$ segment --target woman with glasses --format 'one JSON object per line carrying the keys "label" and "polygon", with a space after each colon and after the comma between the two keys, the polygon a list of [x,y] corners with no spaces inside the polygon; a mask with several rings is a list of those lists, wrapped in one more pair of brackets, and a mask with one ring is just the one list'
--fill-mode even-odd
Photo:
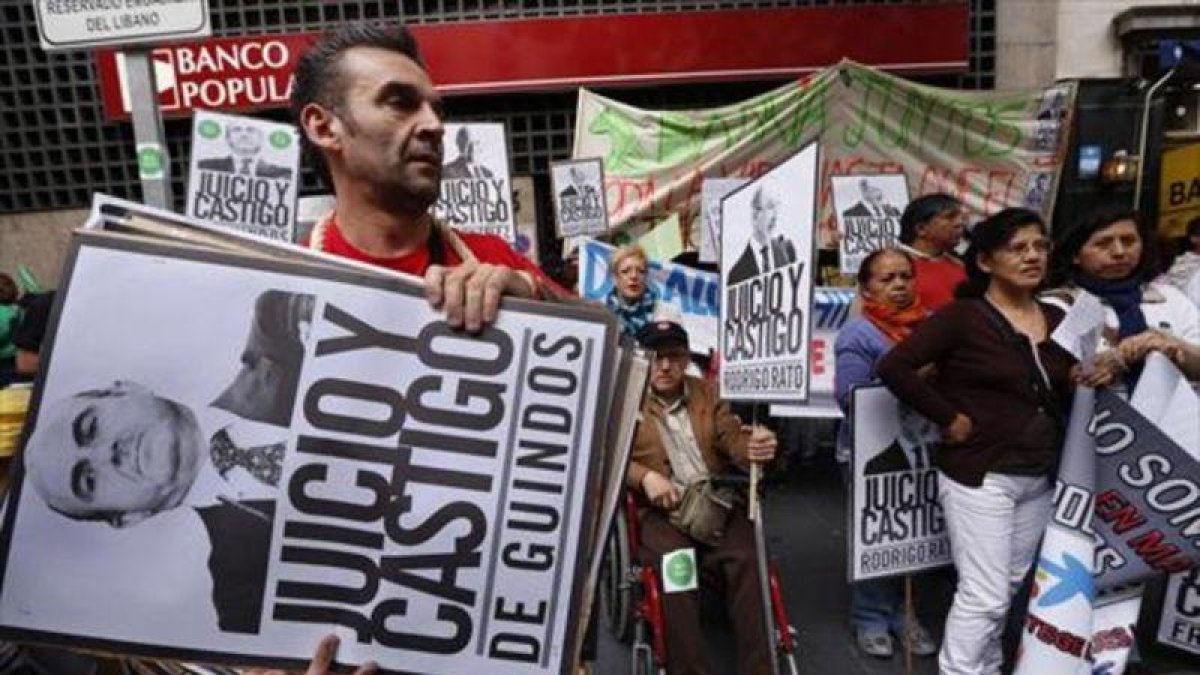
{"label": "woman with glasses", "polygon": [[[836,455],[849,485],[850,430],[853,424],[850,418],[850,396],[853,387],[876,382],[876,362],[896,344],[902,342],[929,313],[916,295],[913,262],[908,254],[896,248],[884,248],[871,253],[861,263],[857,277],[863,315],[850,321],[840,330],[835,346],[835,393],[838,404],[846,417],[838,432]],[[851,586],[851,618],[858,647],[867,655],[879,658],[890,658],[894,655],[893,634],[908,642],[912,652],[919,656],[931,656],[937,652],[937,645],[927,630],[916,622],[906,625],[902,602],[902,582],[898,577],[857,582]]]}
{"label": "woman with glasses", "polygon": [[[911,336],[887,353],[878,364],[879,377],[900,400],[942,428],[943,443],[937,457],[939,491],[959,580],[947,622],[938,664],[943,675],[977,675],[999,673],[1002,665],[1001,636],[1010,600],[1027,573],[1052,507],[1051,473],[1060,453],[1064,418],[1072,386],[1073,357],[1049,339],[1064,314],[1061,309],[1039,302],[1037,295],[1046,277],[1051,247],[1043,221],[1034,211],[1008,208],[986,219],[974,227],[966,257],[967,281],[956,291],[957,299],[916,327]],[[931,364],[936,370],[929,378],[918,373]]]}
{"label": "woman with glasses", "polygon": [[1151,281],[1157,272],[1154,235],[1135,212],[1119,208],[1102,208],[1092,213],[1061,234],[1053,261],[1052,280],[1058,288],[1046,294],[1046,300],[1066,309],[1083,290],[1097,297],[1105,307],[1106,319],[1098,349],[1097,367],[1125,374],[1130,384],[1148,353],[1157,349],[1172,358],[1191,379],[1200,379],[1200,310],[1178,289],[1166,283]]}

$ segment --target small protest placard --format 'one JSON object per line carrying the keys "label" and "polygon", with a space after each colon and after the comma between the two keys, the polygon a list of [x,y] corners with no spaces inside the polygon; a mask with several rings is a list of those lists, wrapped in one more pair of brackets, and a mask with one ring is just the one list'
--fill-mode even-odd
{"label": "small protest placard", "polygon": [[764,175],[723,198],[721,206],[721,274],[724,296],[720,305],[721,395],[724,399],[781,402],[804,402],[808,396],[808,366],[813,285],[815,214],[818,182],[818,145],[814,141]]}
{"label": "small protest placard", "polygon": [[951,564],[949,537],[942,509],[938,501],[938,475],[932,461],[940,445],[940,432],[935,425],[900,403],[884,386],[857,387],[852,393],[851,411],[852,437],[851,475],[852,481],[848,548],[849,578],[850,582],[907,574]]}
{"label": "small protest placard", "polygon": [[1187,572],[1170,575],[1166,589],[1157,634],[1159,643],[1195,654],[1200,656],[1200,567]]}
{"label": "small protest placard", "polygon": [[569,237],[600,234],[608,230],[604,183],[603,162],[599,157],[552,163],[550,170],[557,229],[559,237]]}
{"label": "small protest placard", "polygon": [[194,118],[192,150],[188,180],[186,216],[211,224],[238,230],[276,241],[291,242],[294,236],[300,151],[296,127],[247,117],[197,111]]}
{"label": "small protest placard", "polygon": [[870,253],[881,248],[892,246],[898,241],[900,230],[900,218],[909,201],[907,182],[904,174],[877,174],[870,175],[834,176],[830,178],[839,239],[840,271],[843,275],[855,276],[863,259]]}
{"label": "small protest placard", "polygon": [[437,215],[461,231],[496,235],[512,243],[515,237],[514,205],[504,124],[499,123],[445,124],[444,141],[445,151],[440,195],[434,210]]}

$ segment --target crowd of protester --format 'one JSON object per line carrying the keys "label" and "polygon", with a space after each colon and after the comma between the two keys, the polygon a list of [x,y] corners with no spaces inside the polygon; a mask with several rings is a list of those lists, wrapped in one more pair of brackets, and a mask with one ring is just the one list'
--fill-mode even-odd
{"label": "crowd of protester", "polygon": [[[1136,212],[1106,208],[1051,228],[1032,210],[1007,208],[967,228],[967,210],[952,195],[930,194],[911,201],[901,218],[900,245],[867,255],[857,276],[860,314],[842,329],[836,343],[836,401],[848,415],[851,389],[882,381],[902,403],[938,427],[943,441],[936,456],[918,460],[935,465],[958,580],[938,658],[945,675],[996,673],[1003,659],[1000,637],[1011,600],[1027,574],[1050,513],[1054,471],[1062,444],[1067,407],[1076,386],[1129,388],[1150,352],[1166,353],[1192,380],[1200,377],[1200,219],[1190,222],[1184,249],[1166,265],[1155,252],[1156,237]],[[318,163],[337,195],[337,211],[315,227],[309,247],[424,277],[429,300],[455,325],[475,332],[496,318],[502,296],[561,299],[563,289],[496,237],[459,233],[429,216],[438,191],[443,129],[440,100],[410,35],[353,26],[314,46],[299,62],[292,98],[306,153]],[[718,397],[713,382],[685,375],[690,358],[687,333],[663,308],[647,274],[650,261],[640,247],[620,247],[611,258],[612,291],[605,301],[623,332],[651,352],[651,380],[626,483],[644,511],[642,562],[657,565],[665,551],[691,544],[704,570],[723,575],[745,673],[769,673],[751,534],[745,523],[745,506],[734,496],[713,493],[710,477],[774,460],[778,440],[761,425],[745,425]],[[850,590],[853,639],[865,655],[891,658],[896,637],[919,656],[939,654],[931,631],[905,616],[897,580],[856,583]],[[35,374],[51,296],[19,298],[9,277],[0,278],[0,386]],[[1105,307],[1106,321],[1097,358],[1084,364],[1049,338],[1075,300],[1086,290]],[[667,618],[669,673],[709,673],[697,649],[699,604],[689,594],[671,594]],[[725,513],[695,515],[682,509],[694,491],[726,504]],[[337,641],[327,638],[319,647],[308,675],[328,673]],[[133,661],[127,672],[179,672],[177,665]],[[848,424],[843,424],[836,443],[837,459],[845,464],[849,454]]]}

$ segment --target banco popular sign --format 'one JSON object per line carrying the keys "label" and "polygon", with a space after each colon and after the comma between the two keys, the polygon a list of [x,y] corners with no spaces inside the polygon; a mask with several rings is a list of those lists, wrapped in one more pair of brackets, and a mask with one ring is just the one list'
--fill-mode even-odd
{"label": "banco popular sign", "polygon": [[[294,66],[304,49],[317,39],[318,33],[221,39],[156,48],[152,53],[160,109],[164,115],[185,116],[195,109],[222,111],[241,111],[285,107],[288,103]],[[97,66],[106,116],[111,119],[126,119],[131,109],[123,55],[115,51],[103,51],[97,53]]]}

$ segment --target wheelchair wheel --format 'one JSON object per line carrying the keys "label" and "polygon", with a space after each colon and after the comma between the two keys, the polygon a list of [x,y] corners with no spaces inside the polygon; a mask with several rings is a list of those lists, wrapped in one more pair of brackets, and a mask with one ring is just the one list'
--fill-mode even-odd
{"label": "wheelchair wheel", "polygon": [[629,549],[628,526],[624,514],[618,511],[610,529],[605,548],[605,558],[601,566],[600,593],[601,608],[610,633],[620,642],[627,643],[632,636],[633,612],[633,594],[628,572],[632,563],[632,557]]}

